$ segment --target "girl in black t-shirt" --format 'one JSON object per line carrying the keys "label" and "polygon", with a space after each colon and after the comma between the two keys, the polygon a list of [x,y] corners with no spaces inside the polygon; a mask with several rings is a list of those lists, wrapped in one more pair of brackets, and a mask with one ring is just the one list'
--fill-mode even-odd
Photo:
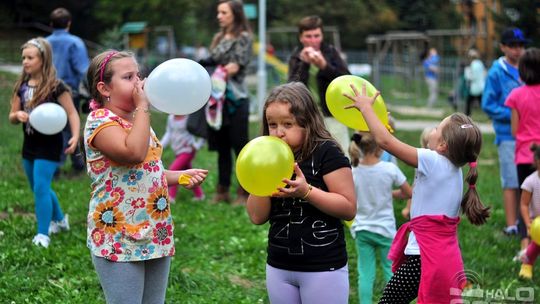
{"label": "girl in black t-shirt", "polygon": [[[50,242],[49,234],[69,229],[68,217],[63,214],[56,195],[51,186],[54,173],[58,166],[61,153],[73,153],[78,143],[80,128],[80,122],[78,114],[75,109],[69,89],[65,84],[56,78],[56,72],[52,63],[52,50],[48,42],[42,38],[34,38],[22,45],[22,61],[23,71],[15,85],[11,101],[11,109],[9,115],[9,121],[14,124],[23,123],[23,132],[24,136],[22,152],[24,169],[34,194],[38,233],[33,239],[33,244],[47,248]],[[28,121],[30,112],[40,105],[48,102],[59,103],[67,113],[72,136],[69,140],[67,149],[63,152],[62,133],[46,135],[33,128]]]}
{"label": "girl in black t-shirt", "polygon": [[324,126],[323,119],[308,89],[302,83],[292,82],[274,88],[265,102],[263,113],[263,135],[275,136],[285,141],[291,148],[295,156],[294,176],[290,179],[285,179],[286,187],[277,189],[271,197],[248,196],[247,210],[252,222],[258,225],[270,222],[266,276],[268,293],[271,303],[348,303],[348,292],[349,288],[346,249],[343,228],[341,220],[351,220],[356,215],[356,201],[350,165],[348,160],[341,149]]}

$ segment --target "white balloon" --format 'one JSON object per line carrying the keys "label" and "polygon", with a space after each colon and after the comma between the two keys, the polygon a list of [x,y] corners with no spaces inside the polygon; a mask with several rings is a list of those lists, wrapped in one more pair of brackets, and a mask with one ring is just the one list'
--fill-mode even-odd
{"label": "white balloon", "polygon": [[144,89],[149,101],[154,107],[163,112],[170,114],[183,115],[195,112],[204,106],[208,100],[210,96],[212,86],[210,77],[206,69],[196,62],[192,60],[183,58],[176,58],[163,62],[152,71],[146,80]]}
{"label": "white balloon", "polygon": [[47,102],[40,105],[33,109],[29,116],[29,122],[34,129],[41,133],[48,135],[56,134],[62,131],[66,125],[67,121],[67,116],[66,112],[63,107],[58,104],[51,102]]}

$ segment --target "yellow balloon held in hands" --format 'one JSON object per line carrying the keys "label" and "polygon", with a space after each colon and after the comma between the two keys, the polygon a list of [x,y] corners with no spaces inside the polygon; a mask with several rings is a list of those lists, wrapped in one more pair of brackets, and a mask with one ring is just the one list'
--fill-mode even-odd
{"label": "yellow balloon held in hands", "polygon": [[[375,87],[368,81],[360,77],[352,75],[344,75],[334,79],[328,86],[325,97],[328,108],[334,118],[350,128],[361,131],[370,131],[360,111],[356,109],[345,109],[345,106],[353,104],[351,100],[342,94],[346,93],[352,96],[355,94],[350,86],[352,83],[360,93],[362,91],[362,87],[365,83],[368,96],[374,96],[377,91]],[[374,112],[381,122],[390,130],[388,122],[388,115],[386,106],[382,97],[378,96],[373,105]]]}
{"label": "yellow balloon held in hands", "polygon": [[281,181],[285,178],[291,178],[294,170],[294,156],[288,144],[276,137],[272,136],[260,136],[248,142],[240,152],[236,161],[236,175],[241,186],[250,193],[257,196],[269,196],[273,193],[277,192],[277,187],[284,187],[286,184]]}
{"label": "yellow balloon held in hands", "polygon": [[540,217],[536,217],[532,222],[530,226],[530,234],[531,238],[535,243],[540,245]]}

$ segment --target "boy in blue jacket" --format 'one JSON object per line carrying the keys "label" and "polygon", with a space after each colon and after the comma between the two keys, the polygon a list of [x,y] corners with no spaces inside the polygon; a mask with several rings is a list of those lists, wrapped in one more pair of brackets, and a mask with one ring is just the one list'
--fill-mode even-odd
{"label": "boy in blue jacket", "polygon": [[[511,90],[523,84],[519,78],[518,65],[519,60],[523,53],[525,45],[528,41],[521,30],[516,28],[509,28],[504,30],[501,36],[500,49],[505,55],[494,61],[489,71],[482,97],[482,109],[489,116],[492,121],[495,132],[495,143],[498,149],[501,183],[502,182],[504,206],[506,217],[506,227],[504,230],[505,234],[512,235],[525,233],[526,238],[526,229],[518,231],[517,223],[518,213],[518,191],[519,187],[516,168],[514,162],[515,140],[511,132],[511,109],[505,106],[504,103]],[[526,248],[527,245],[522,240],[522,248]]]}

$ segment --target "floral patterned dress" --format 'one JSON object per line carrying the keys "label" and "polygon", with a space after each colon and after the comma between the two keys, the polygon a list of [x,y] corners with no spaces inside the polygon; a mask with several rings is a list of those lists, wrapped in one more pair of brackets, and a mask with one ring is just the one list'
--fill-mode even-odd
{"label": "floral patterned dress", "polygon": [[84,132],[88,174],[91,178],[91,185],[92,189],[87,220],[88,226],[87,246],[95,256],[102,257],[112,261],[123,262],[139,261],[174,255],[173,223],[168,200],[167,184],[163,166],[161,161],[162,147],[152,129],[149,149],[144,162],[134,165],[128,165],[117,163],[105,156],[91,144],[95,135],[105,128],[111,126],[119,126],[127,132],[131,130],[132,124],[124,120],[106,108],[101,108],[91,112],[88,117]]}

